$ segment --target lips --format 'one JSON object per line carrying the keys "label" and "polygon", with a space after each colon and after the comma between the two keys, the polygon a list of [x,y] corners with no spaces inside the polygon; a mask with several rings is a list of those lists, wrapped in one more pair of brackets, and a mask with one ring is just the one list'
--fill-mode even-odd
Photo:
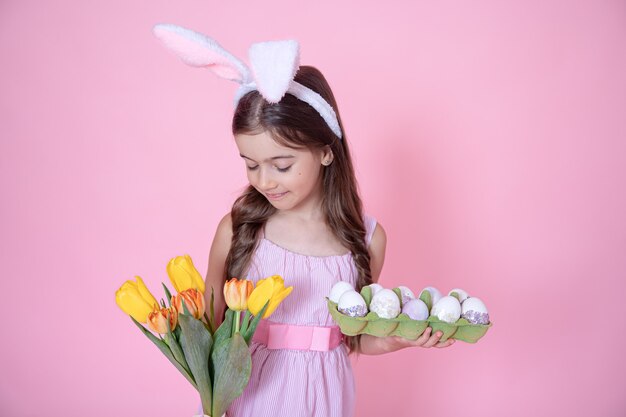
{"label": "lips", "polygon": [[287,192],[282,192],[284,193],[270,194],[268,193],[266,194],[267,198],[274,200],[276,200],[282,198],[285,194],[286,196]]}

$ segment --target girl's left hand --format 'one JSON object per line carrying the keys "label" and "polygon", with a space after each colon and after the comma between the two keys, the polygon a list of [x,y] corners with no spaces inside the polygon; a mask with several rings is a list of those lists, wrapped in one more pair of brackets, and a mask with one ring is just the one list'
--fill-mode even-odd
{"label": "girl's left hand", "polygon": [[393,351],[409,347],[416,347],[429,348],[433,347],[438,348],[443,348],[448,347],[454,344],[455,340],[450,338],[443,342],[438,341],[442,335],[442,331],[438,331],[431,335],[432,330],[429,326],[417,340],[411,340],[396,336],[386,338],[386,341],[389,345],[389,351]]}

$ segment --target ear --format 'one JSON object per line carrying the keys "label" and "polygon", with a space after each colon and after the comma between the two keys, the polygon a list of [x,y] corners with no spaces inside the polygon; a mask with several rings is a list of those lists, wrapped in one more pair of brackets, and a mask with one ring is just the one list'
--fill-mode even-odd
{"label": "ear", "polygon": [[247,66],[241,61],[222,48],[216,41],[205,35],[173,24],[158,24],[153,27],[153,34],[169,49],[176,53],[187,65],[198,67],[207,67],[220,77],[240,83],[248,83],[250,76],[250,72]]}
{"label": "ear", "polygon": [[330,147],[331,146],[325,146],[322,151],[321,157],[321,161],[322,165],[326,166],[330,165],[333,161],[334,159],[334,155]]}

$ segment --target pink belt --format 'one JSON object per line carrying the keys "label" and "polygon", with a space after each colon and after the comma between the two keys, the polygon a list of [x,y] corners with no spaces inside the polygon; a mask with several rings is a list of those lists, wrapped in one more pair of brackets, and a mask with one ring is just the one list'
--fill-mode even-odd
{"label": "pink belt", "polygon": [[334,349],[342,343],[342,334],[338,326],[325,327],[311,326],[303,326],[272,322],[268,320],[262,319],[259,323],[252,340],[256,342],[266,345],[268,349],[288,349],[318,351],[328,351]]}

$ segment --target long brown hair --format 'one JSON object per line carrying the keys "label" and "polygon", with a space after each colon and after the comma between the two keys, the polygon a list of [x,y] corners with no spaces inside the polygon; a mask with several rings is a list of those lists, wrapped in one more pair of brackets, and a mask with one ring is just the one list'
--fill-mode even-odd
{"label": "long brown hair", "polygon": [[[358,272],[357,291],[371,283],[370,259],[365,240],[366,232],[363,219],[362,206],[352,161],[335,98],[327,81],[319,70],[310,66],[300,66],[294,80],[320,94],[334,109],[341,128],[343,139],[337,137],[312,106],[287,93],[279,103],[270,104],[256,90],[246,94],[239,102],[232,121],[232,135],[268,132],[279,145],[299,149],[306,148],[312,151],[320,151],[329,146],[334,156],[333,162],[323,169],[323,190],[322,207],[328,225],[342,245],[350,250]],[[266,222],[276,210],[261,193],[249,185],[234,203],[231,212],[233,231],[232,243],[226,261],[225,278],[242,276],[248,268]],[[351,351],[358,350],[359,338],[352,337],[347,340]]]}

